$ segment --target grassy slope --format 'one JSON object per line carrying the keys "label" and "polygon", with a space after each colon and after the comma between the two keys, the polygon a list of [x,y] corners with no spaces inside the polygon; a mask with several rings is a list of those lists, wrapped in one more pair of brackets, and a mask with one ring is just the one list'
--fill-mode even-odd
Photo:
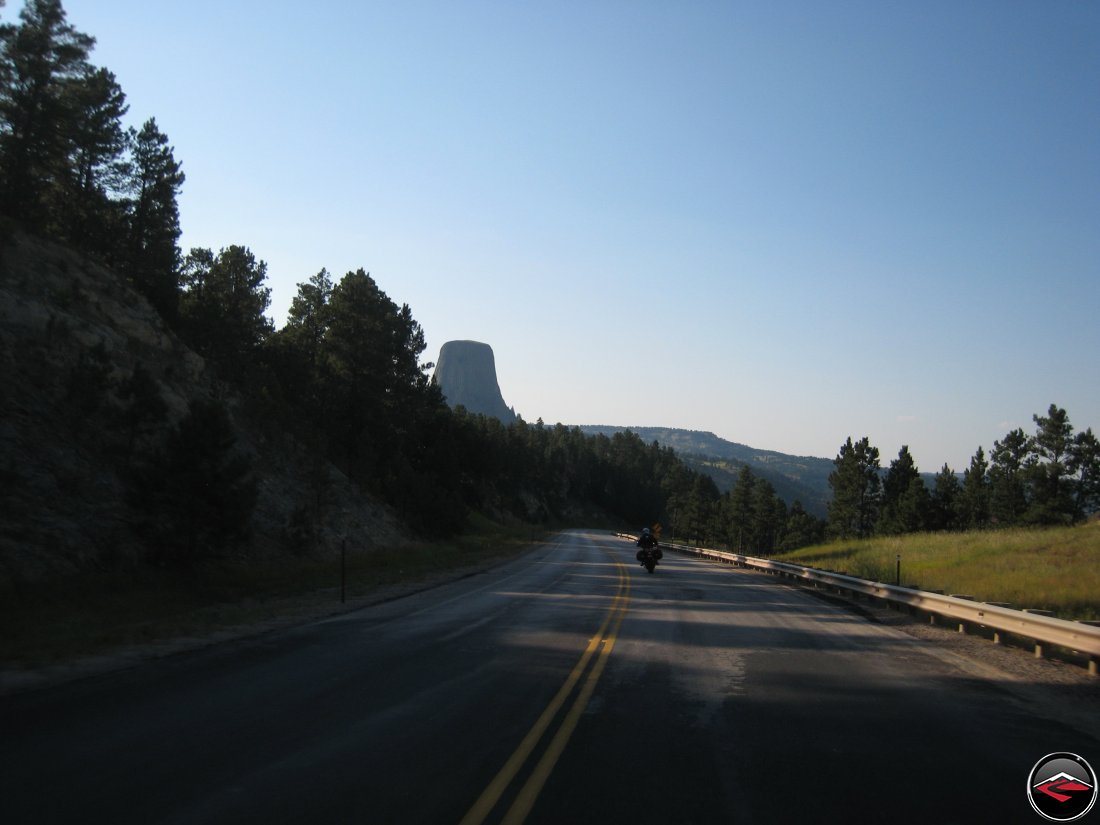
{"label": "grassy slope", "polygon": [[[0,665],[35,666],[122,647],[190,636],[204,637],[226,628],[247,626],[294,616],[306,617],[340,610],[340,561],[339,557],[320,559],[304,558],[263,566],[224,562],[189,571],[144,569],[136,572],[76,576],[14,591],[0,592]],[[530,526],[505,528],[474,515],[464,536],[445,542],[416,544],[364,553],[348,542],[346,569],[347,605],[361,604],[392,586],[412,591],[444,576],[461,574],[462,570],[518,555],[546,533]]]}
{"label": "grassy slope", "polygon": [[1100,522],[1076,527],[925,534],[874,538],[862,541],[841,541],[801,549],[780,557],[786,561],[841,571],[861,577],[893,584],[896,576],[896,555],[901,554],[901,584],[914,583],[925,589],[972,595],[982,601],[1010,602],[1014,607],[1052,609],[1059,618],[1100,620]]}

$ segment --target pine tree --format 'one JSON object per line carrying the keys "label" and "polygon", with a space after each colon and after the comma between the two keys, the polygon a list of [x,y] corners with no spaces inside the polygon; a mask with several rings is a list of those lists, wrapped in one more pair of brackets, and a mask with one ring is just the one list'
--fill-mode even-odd
{"label": "pine tree", "polygon": [[[443,403],[437,388],[432,388],[419,358],[426,346],[422,327],[413,319],[408,305],[398,307],[363,269],[348,273],[330,292],[322,355],[325,365],[325,395],[331,402],[332,448],[349,474],[358,481],[377,487],[385,484],[385,473],[395,468],[395,458],[415,441],[420,412],[429,415],[434,407]],[[526,441],[526,424],[511,434]]]}
{"label": "pine tree", "polygon": [[990,516],[993,523],[1000,527],[1019,525],[1028,507],[1027,487],[1025,476],[1029,461],[1030,441],[1022,429],[1018,428],[1008,433],[1002,441],[995,441],[991,453],[989,474],[990,490]]}
{"label": "pine tree", "polygon": [[265,314],[270,302],[270,289],[264,285],[266,280],[266,263],[257,260],[247,247],[231,246],[221,250],[216,257],[210,249],[193,249],[186,259],[183,270],[183,280],[186,290],[182,296],[180,308],[184,331],[190,342],[201,354],[214,360],[227,378],[239,382],[243,381],[254,362],[259,347],[272,330],[272,324]]}
{"label": "pine tree", "polygon": [[983,449],[979,446],[964,474],[962,488],[959,495],[959,518],[961,528],[982,529],[988,526],[990,518],[990,486],[988,474],[989,468]]}
{"label": "pine tree", "polygon": [[828,533],[837,538],[865,538],[873,532],[877,519],[881,496],[881,485],[878,447],[871,447],[868,436],[853,444],[850,436],[834,461],[835,469],[830,475],[828,480],[834,494],[828,508]]}
{"label": "pine tree", "polygon": [[69,156],[66,174],[59,184],[59,193],[62,203],[55,209],[59,231],[71,244],[112,264],[117,262],[120,244],[116,239],[124,236],[122,210],[113,198],[125,185],[125,168],[124,155],[128,140],[121,121],[128,109],[124,95],[113,74],[105,69],[90,70],[69,88],[72,117]]}
{"label": "pine tree", "polygon": [[1089,428],[1075,436],[1071,454],[1070,468],[1076,477],[1076,505],[1078,517],[1084,517],[1100,509],[1100,441],[1093,433],[1093,429]]}
{"label": "pine tree", "polygon": [[324,340],[329,328],[329,304],[334,286],[327,270],[323,269],[307,282],[298,284],[298,294],[294,297],[284,326],[267,339],[264,356],[273,369],[279,384],[279,392],[293,416],[299,437],[303,437],[317,449],[327,451],[327,427],[331,399],[327,391],[333,386],[327,376],[329,367],[324,356]]}
{"label": "pine tree", "polygon": [[120,268],[135,286],[169,322],[175,322],[179,312],[181,256],[177,243],[181,234],[177,198],[185,177],[166,136],[158,128],[155,119],[148,119],[140,131],[129,130],[131,157],[126,205],[128,213],[127,241],[120,260]]}
{"label": "pine tree", "polygon": [[95,39],[76,30],[68,23],[60,0],[27,0],[20,14],[20,24],[0,26],[0,73],[6,82],[0,88],[0,210],[23,221],[32,231],[59,232],[61,222],[58,208],[64,205],[65,183],[76,177],[73,162],[74,145],[81,121],[80,96],[76,92],[94,72],[88,60]]}
{"label": "pine tree", "polygon": [[786,517],[786,509],[784,503],[778,497],[771,483],[765,479],[757,479],[753,486],[752,496],[751,549],[756,552],[767,554],[773,552]]}
{"label": "pine tree", "polygon": [[1072,458],[1073,440],[1073,429],[1065,410],[1051,403],[1047,416],[1034,415],[1033,419],[1037,425],[1036,436],[1029,442],[1033,458],[1028,467],[1027,476],[1031,483],[1032,497],[1025,517],[1029,522],[1039,524],[1068,524],[1074,522],[1076,515],[1076,503],[1069,463]]}
{"label": "pine tree", "polygon": [[907,445],[902,445],[897,458],[892,461],[883,480],[881,513],[876,526],[878,532],[885,534],[898,534],[918,531],[924,528],[927,512],[928,500],[927,491]]}
{"label": "pine tree", "polygon": [[[7,55],[8,43],[14,28],[11,24],[0,22],[0,97],[6,98],[13,79],[13,69]],[[0,11],[2,11],[6,0],[0,0]]]}
{"label": "pine tree", "polygon": [[333,292],[333,282],[327,269],[322,268],[318,273],[310,278],[308,283],[298,283],[298,293],[292,300],[286,324],[281,331],[295,349],[303,354],[311,369],[315,368],[318,363],[324,339],[329,327],[330,321],[329,303]]}
{"label": "pine tree", "polygon": [[935,478],[933,489],[930,499],[930,510],[929,525],[930,529],[939,531],[955,529],[958,525],[958,518],[959,498],[961,494],[961,487],[955,472],[945,463]]}
{"label": "pine tree", "polygon": [[710,534],[714,506],[719,497],[717,489],[709,476],[693,472],[683,464],[677,463],[670,474],[665,477],[662,485],[669,493],[667,506],[671,514],[675,509],[675,522],[679,533],[698,542],[706,542]]}
{"label": "pine tree", "polygon": [[756,478],[748,464],[742,466],[735,485],[729,493],[727,506],[730,546],[736,552],[744,553],[751,542],[751,531],[753,515],[753,491],[756,484]]}
{"label": "pine tree", "polygon": [[162,563],[189,565],[222,555],[227,547],[242,540],[247,534],[256,500],[257,486],[251,471],[251,461],[236,448],[237,436],[225,405],[221,401],[198,401],[190,403],[189,412],[172,434],[166,447],[135,473],[132,500],[142,513],[141,529],[149,536],[152,559]]}
{"label": "pine tree", "polygon": [[819,543],[824,537],[824,522],[806,511],[799,500],[794,500],[788,512],[783,532],[778,549],[785,552]]}

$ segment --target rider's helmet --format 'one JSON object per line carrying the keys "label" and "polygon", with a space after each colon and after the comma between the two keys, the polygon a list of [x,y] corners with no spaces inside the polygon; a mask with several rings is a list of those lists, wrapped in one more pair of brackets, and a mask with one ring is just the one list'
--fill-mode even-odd
{"label": "rider's helmet", "polygon": [[643,528],[642,534],[645,535],[649,535],[650,533],[650,529],[648,528]]}

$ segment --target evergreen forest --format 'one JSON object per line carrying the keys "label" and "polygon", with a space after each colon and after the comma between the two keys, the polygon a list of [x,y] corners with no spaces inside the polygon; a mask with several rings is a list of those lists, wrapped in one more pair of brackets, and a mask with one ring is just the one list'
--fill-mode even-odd
{"label": "evergreen forest", "polygon": [[[634,529],[660,522],[666,535],[761,554],[780,552],[834,537],[1079,522],[1100,507],[1100,445],[1090,429],[1075,434],[1066,412],[1055,405],[1035,417],[1036,433],[1010,432],[986,454],[980,447],[961,477],[945,465],[929,490],[905,446],[886,469],[867,438],[842,444],[829,483],[833,495],[825,522],[783,498],[746,463],[731,490],[721,494],[712,478],[690,467],[671,450],[627,432],[586,436],[577,428],[519,421],[511,425],[450,407],[431,380],[424,333],[409,307],[384,293],[365,268],[337,276],[323,268],[303,278],[282,327],[270,321],[265,262],[244,243],[182,251],[178,197],[187,179],[169,138],[151,116],[130,127],[127,99],[111,70],[92,64],[94,38],[71,27],[60,0],[28,0],[15,22],[0,21],[0,209],[9,228],[62,244],[123,277],[255,416],[306,446],[317,461],[332,464],[365,494],[387,503],[412,533],[429,538],[456,535],[473,511],[498,519],[551,525],[582,514]],[[110,386],[103,353],[89,349],[77,374],[66,376],[74,398],[91,402],[108,391],[125,402],[96,409],[127,437],[118,453],[153,563],[189,564],[246,547],[260,479],[248,455],[238,450],[237,426],[225,398],[195,400],[182,418],[171,418],[156,378],[139,369]],[[298,509],[290,531],[304,544],[325,516],[325,477],[319,472],[310,497]]]}

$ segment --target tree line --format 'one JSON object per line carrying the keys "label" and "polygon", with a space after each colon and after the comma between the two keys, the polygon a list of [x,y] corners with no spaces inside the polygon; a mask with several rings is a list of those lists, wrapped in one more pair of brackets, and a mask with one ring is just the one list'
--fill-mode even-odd
{"label": "tree line", "polygon": [[177,198],[185,177],[166,136],[151,117],[138,129],[122,126],[129,107],[113,72],[89,62],[95,39],[70,26],[59,0],[28,0],[20,13],[20,24],[0,23],[0,211],[22,223],[28,230],[63,242],[106,263],[132,282],[166,318],[175,317],[180,234]]}
{"label": "tree line", "polygon": [[1079,522],[1100,508],[1100,443],[1090,428],[1075,433],[1066,410],[1051,403],[1046,415],[1034,414],[1035,433],[1029,436],[1021,427],[1011,431],[994,444],[988,459],[982,446],[978,448],[961,478],[945,463],[928,488],[906,445],[883,471],[878,450],[865,437],[855,442],[849,437],[834,461],[835,469],[828,479],[832,491],[827,520],[827,535],[837,538],[861,538],[876,534],[898,534],[925,531],[981,529],[992,527],[1067,525]]}
{"label": "tree line", "polygon": [[681,535],[740,552],[762,554],[781,553],[828,539],[844,539],[932,531],[954,531],[1022,526],[1073,525],[1100,511],[1100,442],[1090,428],[1075,433],[1066,410],[1051,403],[1046,415],[1033,415],[1036,431],[1030,435],[1017,427],[995,443],[989,456],[979,447],[961,477],[945,463],[929,486],[905,445],[885,469],[881,466],[879,450],[865,437],[855,442],[850,436],[841,447],[828,481],[832,494],[825,521],[805,511],[800,502],[785,503],[767,480],[756,476],[749,465],[744,465],[730,490],[721,495],[699,475],[669,496],[665,513]]}
{"label": "tree line", "polygon": [[[711,477],[687,467],[672,451],[629,432],[587,437],[579,429],[518,421],[514,426],[448,406],[422,359],[426,339],[409,306],[395,303],[362,268],[336,279],[325,268],[299,285],[282,328],[271,323],[266,266],[246,245],[181,252],[177,197],[185,178],[167,138],[150,117],[139,130],[122,126],[128,107],[114,74],[89,62],[94,39],[69,26],[60,0],[27,0],[17,24],[0,24],[0,211],[36,234],[56,239],[116,270],[147,298],[169,325],[245,398],[256,419],[290,433],[316,457],[308,492],[287,528],[295,543],[307,547],[326,514],[327,465],[334,464],[359,487],[389,503],[411,527],[429,536],[459,532],[470,509],[536,522],[594,509],[637,527],[660,522],[679,537],[755,553],[784,551],[823,539],[917,530],[1073,522],[1097,507],[1100,452],[1091,430],[1074,436],[1065,413],[1053,406],[1032,438],[1016,430],[995,445],[988,463],[980,450],[960,483],[946,465],[928,491],[906,447],[884,473],[868,439],[842,446],[830,484],[834,493],[826,522],[806,512],[798,501],[788,504],[746,465],[731,490],[721,495]],[[96,415],[109,409],[143,527],[178,559],[218,552],[244,537],[257,493],[251,467],[236,451],[236,433],[223,401],[194,402],[185,419],[171,426],[155,380],[139,366],[127,381],[108,387],[102,351],[84,354],[68,383],[75,410],[96,404],[109,392],[117,403],[97,406]]]}
{"label": "tree line", "polygon": [[[0,212],[33,233],[59,241],[121,273],[145,297],[173,329],[245,398],[256,419],[290,432],[315,455],[309,494],[288,526],[296,541],[305,546],[326,515],[327,462],[337,465],[356,485],[388,502],[411,527],[427,535],[445,535],[461,529],[470,508],[534,521],[550,519],[576,508],[593,508],[639,526],[678,513],[690,524],[699,498],[718,494],[672,453],[629,434],[589,439],[577,430],[520,422],[512,426],[449,408],[422,360],[425,338],[408,305],[397,305],[362,268],[336,279],[324,269],[298,286],[285,325],[277,329],[267,316],[270,300],[265,264],[245,245],[181,251],[177,197],[186,178],[167,137],[150,117],[140,130],[123,126],[129,104],[113,73],[90,62],[95,39],[69,25],[60,0],[27,0],[16,23],[0,23]],[[218,554],[245,535],[258,490],[250,465],[237,451],[237,436],[224,399],[195,400],[183,420],[170,425],[157,382],[140,363],[127,380],[113,380],[105,351],[95,348],[82,354],[66,383],[75,428],[98,427],[129,482],[131,501],[142,514],[138,523],[166,559],[177,561]]]}

